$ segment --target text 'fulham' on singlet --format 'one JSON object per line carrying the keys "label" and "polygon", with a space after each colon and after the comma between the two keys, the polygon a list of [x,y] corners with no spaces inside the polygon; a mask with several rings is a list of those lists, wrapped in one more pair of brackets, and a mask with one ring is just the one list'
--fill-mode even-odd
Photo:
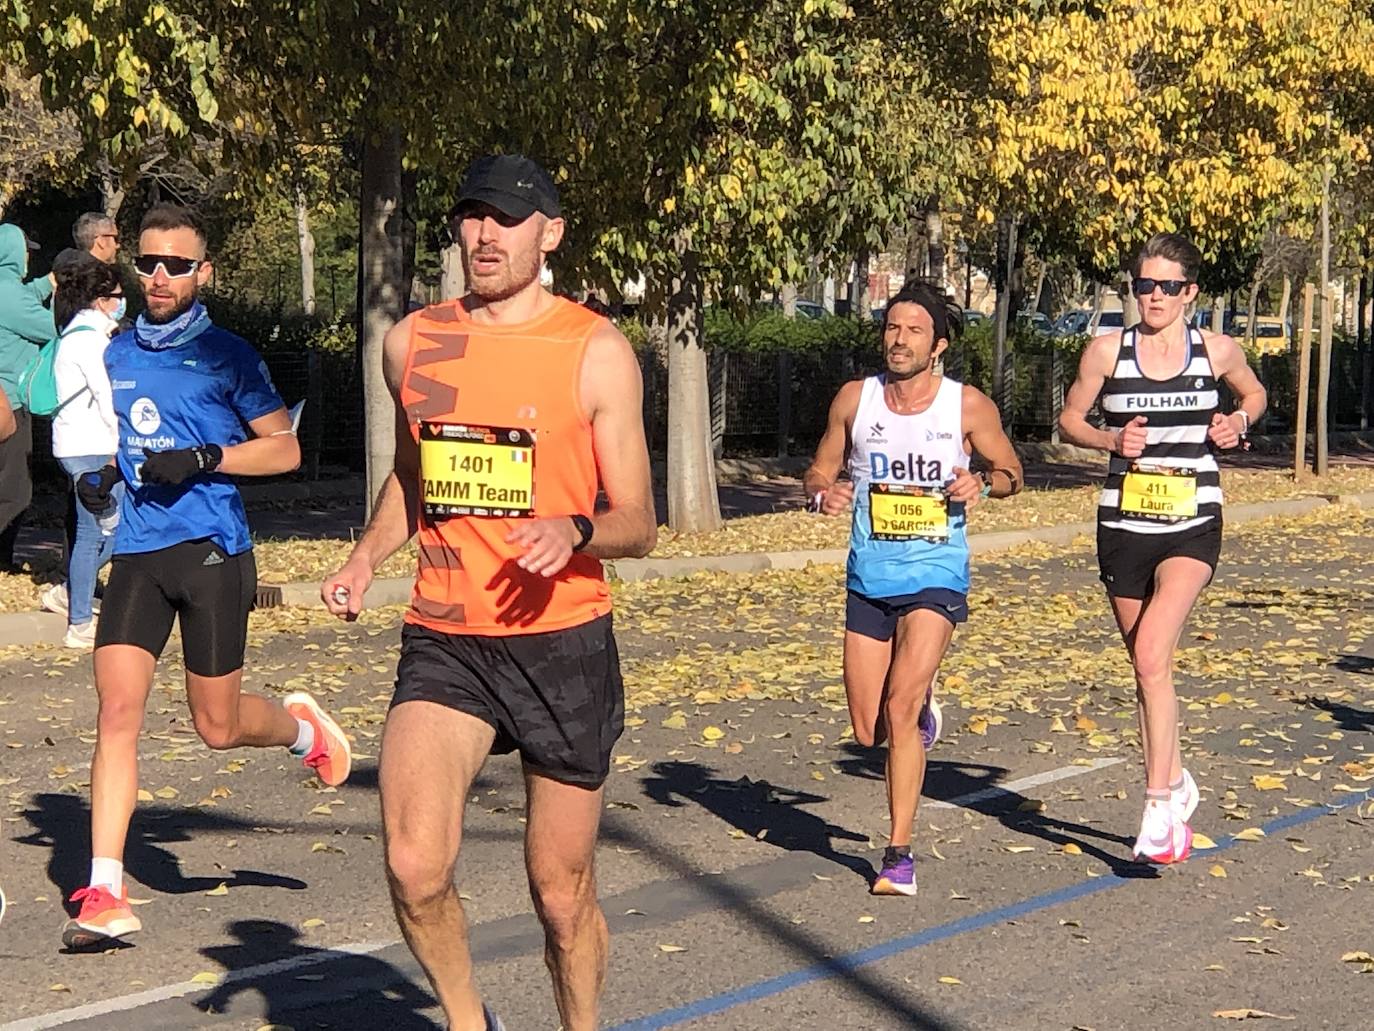
{"label": "text 'fulham' on singlet", "polygon": [[1168,379],[1158,380],[1145,376],[1137,361],[1138,332],[1130,329],[1123,334],[1115,368],[1104,384],[1098,402],[1108,427],[1119,430],[1139,415],[1146,418],[1147,443],[1140,458],[1128,459],[1113,452],[1098,509],[1098,522],[1105,527],[1148,534],[1177,532],[1199,526],[1221,515],[1222,496],[1218,467],[1209,445],[1208,431],[1219,404],[1218,386],[1200,330],[1187,328],[1188,347],[1181,371]]}
{"label": "text 'fulham' on singlet", "polygon": [[885,400],[885,376],[865,379],[852,430],[848,472],[854,486],[853,520],[847,570],[847,588],[870,598],[894,598],[936,587],[966,593],[969,587],[969,558],[964,505],[947,502],[944,491],[956,467],[969,468],[962,426],[963,384],[942,376],[930,406],[919,414],[892,413]]}
{"label": "text 'fulham' on singlet", "polygon": [[505,539],[525,520],[593,513],[599,484],[591,428],[580,399],[580,374],[589,339],[605,320],[576,303],[557,297],[549,310],[519,325],[495,325],[474,321],[459,301],[429,307],[415,316],[400,397],[420,453],[418,574],[406,620],[446,633],[497,636],[539,633],[580,625],[611,612],[610,596],[599,560],[584,553],[573,554],[567,566],[553,578],[527,572],[516,564],[526,549]]}

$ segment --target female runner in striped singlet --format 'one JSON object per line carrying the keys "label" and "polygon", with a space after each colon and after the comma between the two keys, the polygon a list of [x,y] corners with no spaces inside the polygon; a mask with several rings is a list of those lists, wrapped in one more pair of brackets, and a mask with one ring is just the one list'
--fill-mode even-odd
{"label": "female runner in striped singlet", "polygon": [[[1177,234],[1159,234],[1147,241],[1134,262],[1132,290],[1139,302],[1141,321],[1135,328],[1097,337],[1084,352],[1076,380],[1066,397],[1060,424],[1062,435],[1072,443],[1110,451],[1110,465],[1098,509],[1099,570],[1134,669],[1146,776],[1146,801],[1134,855],[1160,864],[1186,859],[1193,836],[1188,822],[1198,802],[1198,788],[1181,763],[1173,669],[1174,653],[1192,607],[1214,573],[1221,546],[1222,498],[1214,450],[1236,448],[1265,409],[1266,393],[1234,339],[1189,327],[1186,310],[1196,297],[1201,254],[1193,244]],[[1219,409],[1218,380],[1224,381],[1238,400],[1236,409],[1224,415]],[[1087,422],[1087,412],[1098,402],[1106,424],[1101,430]]]}

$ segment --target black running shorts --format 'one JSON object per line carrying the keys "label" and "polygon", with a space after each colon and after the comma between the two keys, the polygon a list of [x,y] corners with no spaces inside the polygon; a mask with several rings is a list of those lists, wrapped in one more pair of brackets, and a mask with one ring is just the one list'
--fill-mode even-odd
{"label": "black running shorts", "polygon": [[967,597],[963,593],[949,589],[930,588],[911,594],[888,598],[871,598],[853,591],[848,591],[846,603],[846,629],[882,642],[893,639],[899,618],[918,609],[926,609],[936,612],[955,625],[967,621],[968,615]]}
{"label": "black running shorts", "polygon": [[504,636],[449,634],[414,624],[404,624],[393,706],[422,699],[471,715],[490,725],[497,732],[491,752],[501,754],[518,751],[527,768],[552,779],[590,787],[600,786],[609,773],[611,750],[624,729],[623,690],[617,648],[609,614],[575,627],[541,633]]}
{"label": "black running shorts", "polygon": [[1143,600],[1153,593],[1157,567],[1166,559],[1174,557],[1189,557],[1205,563],[1214,573],[1219,558],[1222,538],[1222,519],[1217,517],[1200,526],[1176,532],[1149,534],[1098,526],[1097,543],[1100,577],[1111,597]]}
{"label": "black running shorts", "polygon": [[242,668],[246,646],[248,617],[256,592],[256,569],[252,550],[231,556],[210,539],[182,543],[153,552],[115,555],[97,626],[96,647],[114,644],[134,645],[159,658],[169,636],[175,619],[179,618],[186,671],[205,677],[223,676]]}

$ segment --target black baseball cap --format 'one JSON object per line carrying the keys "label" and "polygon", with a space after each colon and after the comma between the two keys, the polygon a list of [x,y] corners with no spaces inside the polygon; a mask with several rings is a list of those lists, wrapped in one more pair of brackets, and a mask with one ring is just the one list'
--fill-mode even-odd
{"label": "black baseball cap", "polygon": [[561,217],[561,208],[557,189],[551,177],[539,164],[522,155],[489,155],[477,159],[469,166],[452,211],[452,215],[459,215],[468,204],[487,203],[510,217],[523,220],[538,211],[551,218]]}

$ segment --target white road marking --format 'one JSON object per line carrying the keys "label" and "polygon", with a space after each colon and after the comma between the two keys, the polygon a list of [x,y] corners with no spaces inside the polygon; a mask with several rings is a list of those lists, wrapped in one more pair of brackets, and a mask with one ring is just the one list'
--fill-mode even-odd
{"label": "white road marking", "polygon": [[[1072,765],[1033,775],[1003,784],[991,786],[947,801],[924,801],[920,807],[946,809],[961,808],[969,804],[992,799],[1005,794],[1019,793],[1023,790],[1093,772],[1116,765],[1125,761],[1122,757],[1096,759],[1084,765]],[[9,1031],[1,1027],[0,1031]]]}

